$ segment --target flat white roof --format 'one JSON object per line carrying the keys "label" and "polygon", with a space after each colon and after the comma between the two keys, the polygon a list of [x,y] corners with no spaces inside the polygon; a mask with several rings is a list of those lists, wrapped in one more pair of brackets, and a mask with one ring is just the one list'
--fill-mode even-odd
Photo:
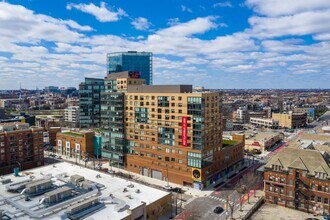
{"label": "flat white roof", "polygon": [[[115,220],[124,218],[129,215],[127,211],[129,209],[133,209],[140,206],[143,201],[148,205],[160,199],[169,194],[170,193],[127,180],[115,177],[110,174],[103,173],[76,165],[64,162],[53,165],[44,166],[39,168],[23,171],[25,176],[17,177],[10,175],[3,176],[0,180],[11,179],[12,182],[4,185],[0,183],[0,201],[9,198],[14,198],[15,202],[21,207],[29,209],[38,209],[34,207],[40,207],[39,211],[45,208],[43,205],[39,205],[39,201],[44,197],[44,194],[35,197],[31,197],[31,201],[24,201],[25,196],[18,193],[8,192],[5,185],[7,185],[29,179],[29,176],[33,175],[35,180],[51,175],[53,183],[58,186],[62,186],[66,183],[55,177],[66,172],[68,181],[71,175],[81,175],[86,179],[105,186],[100,191],[101,195],[97,196],[107,200],[111,194],[115,200],[120,202],[125,207],[121,211],[117,211],[116,204],[112,204],[109,202],[105,203],[105,207],[88,216],[88,219],[113,219]],[[32,219],[29,215],[25,213],[20,209],[17,210],[14,206],[4,203],[0,205],[0,210],[6,210],[13,213],[16,213],[18,219]],[[67,210],[68,204],[63,207],[55,209],[53,213],[45,218],[50,219],[61,219]],[[135,186],[132,188],[127,186],[132,183]],[[123,192],[125,187],[128,192]],[[139,189],[139,194],[135,191]],[[95,177],[99,174],[100,178]]]}

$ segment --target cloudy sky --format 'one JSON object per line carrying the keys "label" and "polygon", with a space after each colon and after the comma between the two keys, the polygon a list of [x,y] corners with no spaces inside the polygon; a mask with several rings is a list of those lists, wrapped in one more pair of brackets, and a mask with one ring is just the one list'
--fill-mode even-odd
{"label": "cloudy sky", "polygon": [[330,0],[239,0],[226,1],[206,0],[168,0],[164,1],[146,0],[76,1],[52,0],[7,0],[0,3],[0,89],[18,89],[20,80],[24,88],[42,88],[49,85],[64,86],[77,86],[86,77],[104,77],[106,73],[106,53],[132,50],[154,52],[154,84],[190,84],[212,88],[330,88]]}

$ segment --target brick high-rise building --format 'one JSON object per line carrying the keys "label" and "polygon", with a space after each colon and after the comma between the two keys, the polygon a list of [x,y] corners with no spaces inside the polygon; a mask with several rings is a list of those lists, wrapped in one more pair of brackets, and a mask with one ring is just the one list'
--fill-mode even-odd
{"label": "brick high-rise building", "polygon": [[43,134],[43,128],[34,127],[30,127],[27,123],[14,122],[12,123],[6,123],[0,124],[0,171],[1,175],[6,174],[13,172],[13,168],[17,167],[23,170],[33,168],[44,164]]}
{"label": "brick high-rise building", "polygon": [[270,159],[270,160],[265,166],[264,178],[265,202],[283,206],[290,208],[297,209],[302,211],[320,214],[329,213],[329,196],[330,178],[329,155],[316,150],[286,148]]}
{"label": "brick high-rise building", "polygon": [[130,86],[125,94],[125,134],[127,141],[128,154],[126,160],[126,169],[130,171],[162,180],[167,180],[178,184],[185,185],[200,189],[220,180],[226,177],[226,173],[232,170],[240,170],[243,159],[244,136],[237,135],[230,144],[223,145],[222,140],[222,129],[220,109],[220,98],[218,93],[192,93],[192,85],[165,85],[153,86],[139,85],[137,86]]}

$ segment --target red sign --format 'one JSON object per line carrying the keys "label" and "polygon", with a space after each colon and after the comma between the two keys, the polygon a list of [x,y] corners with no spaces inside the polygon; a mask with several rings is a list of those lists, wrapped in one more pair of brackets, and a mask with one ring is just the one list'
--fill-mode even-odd
{"label": "red sign", "polygon": [[187,133],[188,135],[187,128],[187,118],[188,117],[184,116],[182,118],[182,146],[187,146]]}

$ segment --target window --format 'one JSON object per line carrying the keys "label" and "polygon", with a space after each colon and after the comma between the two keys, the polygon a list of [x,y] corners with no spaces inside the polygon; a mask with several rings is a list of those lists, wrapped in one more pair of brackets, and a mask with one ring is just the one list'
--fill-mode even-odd
{"label": "window", "polygon": [[305,177],[306,177],[306,171],[302,171],[302,176]]}
{"label": "window", "polygon": [[276,177],[275,180],[275,182],[278,182],[278,177]]}
{"label": "window", "polygon": [[273,192],[271,191],[273,191],[273,187],[271,186],[269,186],[269,191]]}
{"label": "window", "polygon": [[165,151],[166,153],[170,153],[170,149],[168,148],[166,148]]}
{"label": "window", "polygon": [[278,193],[278,187],[275,187],[274,190],[275,193]]}
{"label": "window", "polygon": [[282,183],[284,183],[284,178],[281,178],[280,181]]}
{"label": "window", "polygon": [[291,180],[289,180],[289,185],[293,185],[293,181]]}
{"label": "window", "polygon": [[178,150],[178,153],[181,154],[182,154],[182,150]]}
{"label": "window", "polygon": [[318,191],[322,191],[322,185],[318,185]]}
{"label": "window", "polygon": [[324,189],[325,192],[329,192],[329,187],[327,186],[325,186]]}
{"label": "window", "polygon": [[182,160],[180,158],[178,161],[179,164],[182,164]]}
{"label": "window", "polygon": [[282,187],[280,190],[281,195],[282,194],[284,194],[284,189]]}
{"label": "window", "polygon": [[315,196],[313,194],[311,197],[311,201],[315,201]]}
{"label": "window", "polygon": [[272,181],[273,180],[273,176],[269,176],[269,180]]}
{"label": "window", "polygon": [[322,203],[320,202],[322,202],[322,197],[318,197],[318,202]]}
{"label": "window", "polygon": [[324,203],[327,204],[329,203],[329,199],[328,198],[324,198]]}

